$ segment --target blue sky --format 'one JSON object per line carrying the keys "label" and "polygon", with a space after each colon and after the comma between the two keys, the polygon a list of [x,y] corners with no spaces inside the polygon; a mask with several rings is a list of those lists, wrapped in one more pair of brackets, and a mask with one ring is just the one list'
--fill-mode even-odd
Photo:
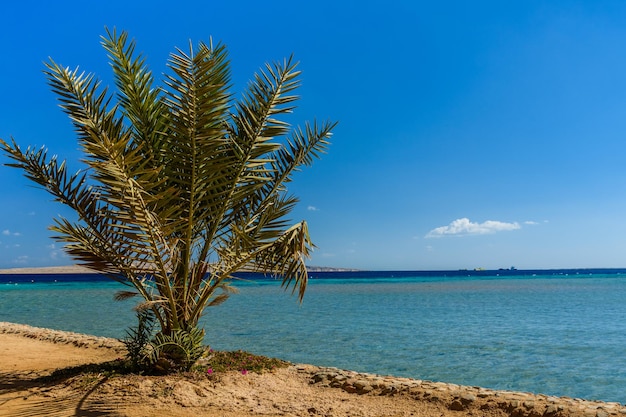
{"label": "blue sky", "polygon": [[[228,45],[233,71],[234,91],[239,92],[262,64],[294,54],[303,72],[299,106],[293,120],[339,120],[330,151],[312,167],[301,172],[289,189],[302,199],[292,219],[307,219],[317,248],[309,264],[379,270],[485,268],[541,268],[626,267],[626,3],[619,1],[528,1],[512,2],[490,1],[346,1],[134,2],[113,0],[105,3],[62,1],[46,4],[26,0],[3,6],[1,44],[3,55],[0,71],[0,138],[14,137],[21,145],[47,146],[51,153],[74,162],[80,158],[70,123],[58,107],[41,71],[49,56],[60,64],[96,73],[107,85],[112,80],[107,58],[99,42],[105,26],[128,30],[156,74],[162,73],[170,51],[211,37]],[[46,230],[54,216],[70,214],[41,191],[30,186],[17,170],[0,166],[0,268],[72,264]]]}

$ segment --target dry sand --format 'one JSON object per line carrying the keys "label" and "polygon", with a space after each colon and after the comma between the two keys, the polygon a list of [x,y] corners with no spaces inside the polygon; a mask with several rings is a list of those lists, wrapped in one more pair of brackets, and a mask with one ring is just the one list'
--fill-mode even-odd
{"label": "dry sand", "polygon": [[55,331],[8,323],[0,323],[0,416],[249,416],[422,416],[429,417],[478,416],[591,416],[604,417],[625,415],[626,411],[620,404],[595,402],[522,393],[485,390],[481,388],[362,374],[308,365],[294,365],[271,373],[257,374],[225,373],[210,379],[204,375],[188,376],[107,376],[95,373],[68,377],[51,383],[44,378],[55,370],[83,364],[110,361],[124,355],[123,346],[116,340]]}

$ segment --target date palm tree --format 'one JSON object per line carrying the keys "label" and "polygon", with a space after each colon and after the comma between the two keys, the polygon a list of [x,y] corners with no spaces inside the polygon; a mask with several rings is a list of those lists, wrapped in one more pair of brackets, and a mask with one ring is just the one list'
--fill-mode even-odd
{"label": "date palm tree", "polygon": [[162,346],[189,336],[201,340],[204,334],[197,324],[206,307],[222,303],[233,290],[229,285],[237,271],[255,271],[274,274],[302,300],[308,282],[305,261],[313,247],[305,220],[292,225],[286,217],[299,201],[286,188],[298,168],[309,165],[326,150],[335,122],[307,123],[302,127],[292,127],[283,118],[294,109],[299,72],[292,58],[266,66],[255,76],[239,100],[231,94],[229,65],[225,46],[204,43],[171,53],[166,76],[158,86],[142,55],[135,52],[135,42],[125,33],[107,29],[101,41],[111,61],[117,93],[111,94],[95,76],[64,67],[51,60],[44,70],[50,85],[75,128],[84,157],[85,169],[71,174],[65,162],[49,156],[45,148],[22,150],[12,137],[10,142],[0,139],[0,146],[11,160],[7,165],[23,169],[25,176],[44,188],[58,201],[74,210],[78,220],[56,219],[51,229],[74,261],[134,288],[119,294],[120,299],[138,293],[143,299],[138,309],[151,310],[159,325]]}

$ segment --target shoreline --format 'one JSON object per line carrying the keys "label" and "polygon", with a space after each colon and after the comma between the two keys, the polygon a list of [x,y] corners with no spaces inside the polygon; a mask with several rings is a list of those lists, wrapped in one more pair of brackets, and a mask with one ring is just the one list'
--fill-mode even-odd
{"label": "shoreline", "polygon": [[14,268],[0,269],[0,275],[9,275],[32,274],[98,274],[98,272],[92,270],[78,265],[71,265],[69,266],[38,267]]}
{"label": "shoreline", "polygon": [[119,339],[88,335],[80,333],[43,328],[22,324],[7,322],[0,322],[0,334],[11,334],[41,341],[62,344],[68,344],[82,348],[98,348],[109,349],[119,351],[124,351],[124,345]]}
{"label": "shoreline", "polygon": [[[385,275],[390,274],[395,274],[400,276],[404,274],[417,274],[421,276],[441,275],[446,276],[512,276],[540,274],[545,275],[562,275],[564,276],[594,273],[601,274],[613,274],[620,275],[626,272],[626,268],[610,267],[601,267],[595,268],[591,267],[581,268],[553,268],[505,269],[501,268],[497,269],[469,269],[413,270],[366,270],[353,268],[337,267],[307,266],[307,271],[312,274],[317,273],[343,273],[366,274],[376,273]],[[6,268],[0,269],[0,275],[31,274],[99,274],[101,273],[80,265],[66,265],[62,266],[32,267],[22,267]]]}
{"label": "shoreline", "polygon": [[[396,401],[404,407],[434,407],[439,416],[446,414],[442,410],[452,413],[463,412],[487,416],[499,415],[516,417],[561,416],[594,416],[598,417],[621,416],[626,414],[626,407],[619,403],[597,401],[522,392],[505,391],[390,376],[363,373],[347,370],[303,364],[294,364],[283,371],[250,377],[248,381],[259,379],[264,384],[276,384],[283,380],[294,386],[300,383],[322,402],[341,398],[341,402],[382,402],[386,399]],[[108,352],[123,357],[124,346],[119,340],[76,333],[35,327],[16,323],[0,322],[0,339],[18,336],[35,342],[42,351],[53,345],[65,345],[80,353]],[[227,382],[236,385],[246,395],[261,395],[249,386],[239,386],[246,378],[240,375],[223,376]],[[192,404],[200,404],[201,400],[190,394],[188,405],[183,402],[182,407],[188,407]],[[295,413],[294,409],[307,408],[302,404],[294,403],[287,415],[306,415]],[[252,407],[245,415],[268,415]],[[268,401],[282,404],[284,400],[277,397]],[[28,367],[28,359],[22,359],[24,367]],[[211,389],[220,389],[220,383],[214,385]],[[379,414],[361,414],[354,415],[374,416]],[[176,380],[177,376],[168,376],[172,380]],[[299,400],[295,397],[286,402]],[[152,377],[140,377],[148,380]],[[389,414],[394,415],[410,415],[406,414]]]}

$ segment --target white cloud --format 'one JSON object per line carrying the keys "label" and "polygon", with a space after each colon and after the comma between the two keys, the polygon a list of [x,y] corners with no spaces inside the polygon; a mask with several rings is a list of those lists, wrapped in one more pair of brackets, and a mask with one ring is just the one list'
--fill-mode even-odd
{"label": "white cloud", "polygon": [[435,228],[426,234],[425,238],[430,238],[457,235],[455,236],[475,235],[490,234],[502,231],[508,231],[520,229],[522,227],[516,222],[511,223],[489,220],[482,223],[473,223],[467,218],[462,218],[453,221],[448,225]]}
{"label": "white cloud", "polygon": [[2,235],[7,236],[21,236],[21,233],[17,232],[11,232],[10,230],[6,229],[2,231]]}
{"label": "white cloud", "polygon": [[311,205],[310,204],[307,208],[308,211],[318,211],[320,210],[316,207]]}
{"label": "white cloud", "polygon": [[3,235],[8,236],[10,235],[10,231],[8,230],[3,230],[2,233]]}
{"label": "white cloud", "polygon": [[525,221],[524,224],[529,225],[538,225],[539,223],[535,221]]}

